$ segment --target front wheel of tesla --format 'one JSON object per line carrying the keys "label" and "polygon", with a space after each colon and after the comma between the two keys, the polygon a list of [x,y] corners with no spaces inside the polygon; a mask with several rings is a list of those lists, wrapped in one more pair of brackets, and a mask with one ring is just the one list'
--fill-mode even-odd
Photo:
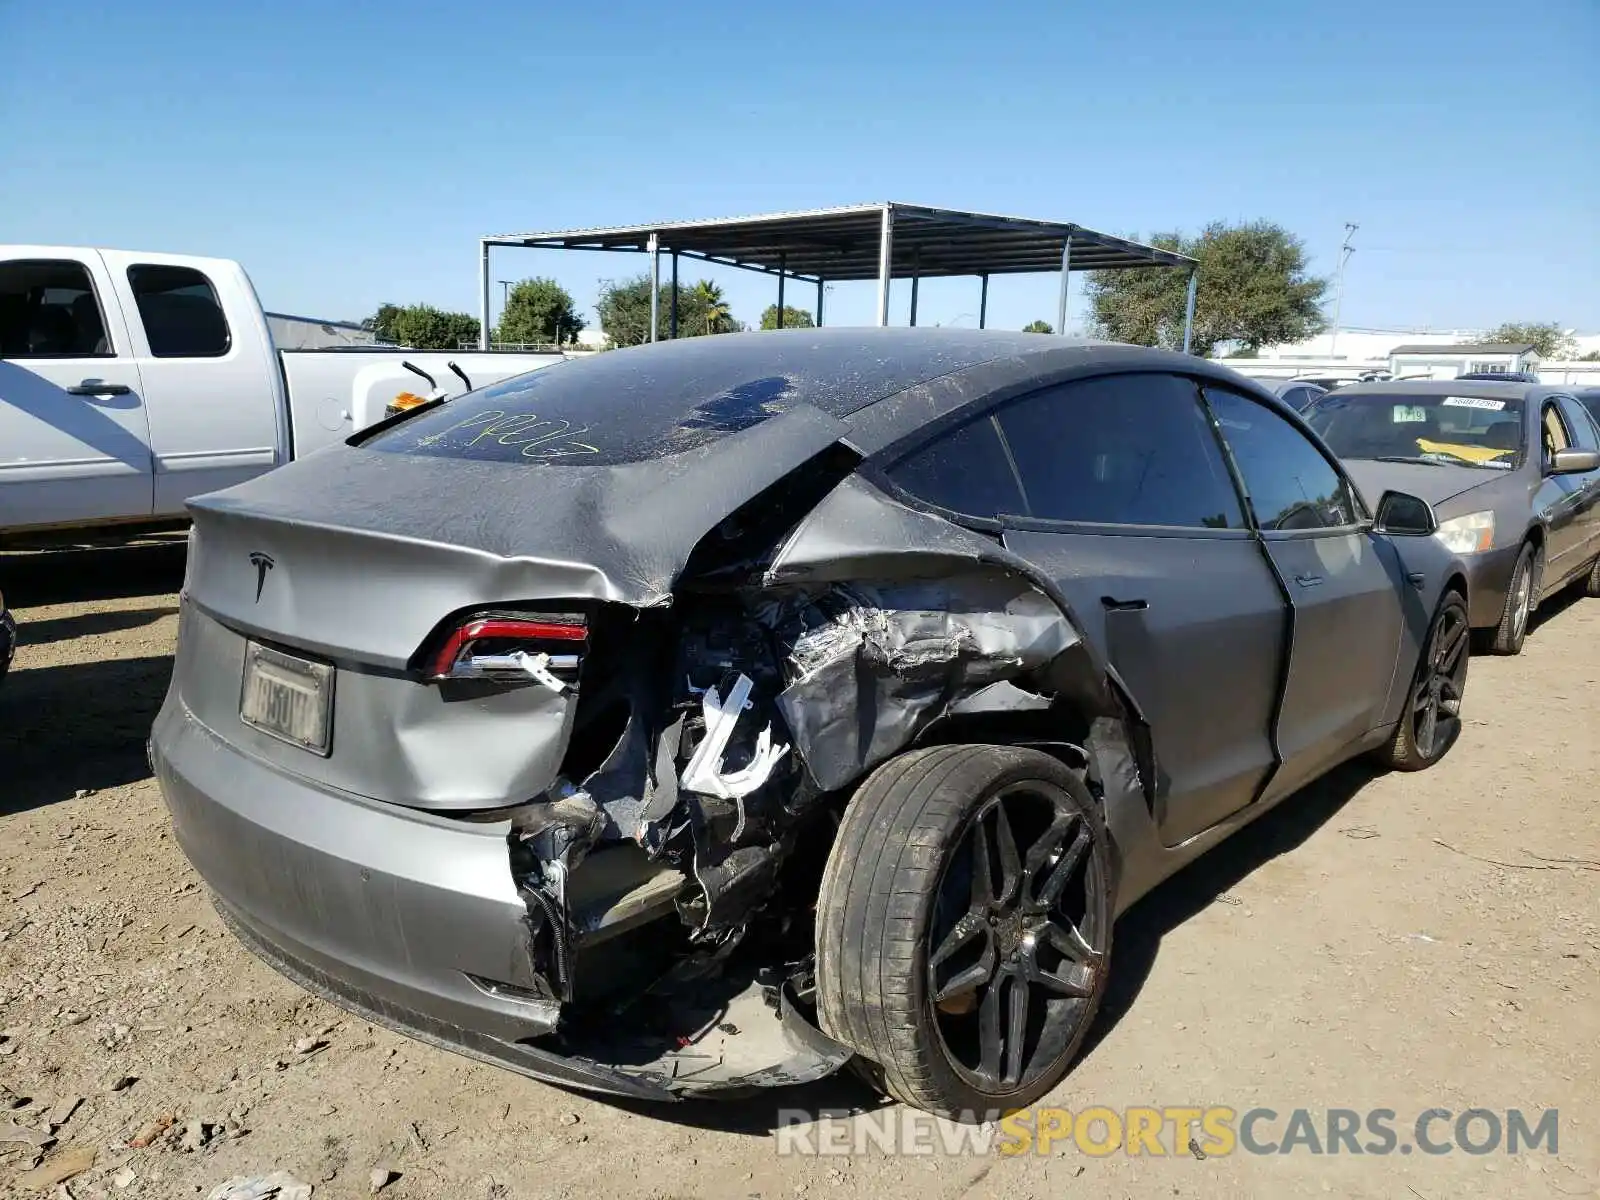
{"label": "front wheel of tesla", "polygon": [[1114,904],[1114,870],[1102,810],[1080,778],[1056,759],[1032,749],[964,744],[914,751],[880,766],[863,784],[845,813],[823,879],[817,910],[817,993],[823,1029],[873,1064],[883,1089],[903,1102],[954,1120],[983,1121],[1038,1100],[1064,1077],[1090,1028],[1107,984]]}
{"label": "front wheel of tesla", "polygon": [[1391,740],[1378,753],[1379,760],[1392,769],[1409,771],[1424,770],[1440,760],[1460,736],[1461,712],[1470,657],[1470,630],[1466,601],[1458,592],[1446,592],[1433,618],[1400,719]]}

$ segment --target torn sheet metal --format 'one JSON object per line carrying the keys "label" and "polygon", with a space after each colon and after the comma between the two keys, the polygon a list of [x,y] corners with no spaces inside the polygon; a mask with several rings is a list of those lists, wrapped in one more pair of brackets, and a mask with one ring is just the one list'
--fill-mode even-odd
{"label": "torn sheet metal", "polygon": [[773,615],[779,636],[790,648],[791,681],[777,702],[800,755],[818,786],[836,790],[908,745],[932,721],[956,701],[988,686],[1034,673],[1079,644],[1077,635],[1054,604],[1022,581],[975,573],[948,582],[837,587],[818,600]]}

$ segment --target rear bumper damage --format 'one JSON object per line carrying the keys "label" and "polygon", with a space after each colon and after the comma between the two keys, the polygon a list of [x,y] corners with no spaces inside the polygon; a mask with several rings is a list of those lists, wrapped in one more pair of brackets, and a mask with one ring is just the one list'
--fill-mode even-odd
{"label": "rear bumper damage", "polygon": [[[301,986],[384,1027],[549,1083],[638,1099],[669,1100],[688,1094],[805,1082],[836,1071],[851,1055],[812,1027],[791,992],[778,980],[746,979],[737,975],[687,983],[669,996],[675,1028],[579,1028],[557,1035],[562,1005],[536,970],[529,913],[539,911],[519,892],[511,871],[511,822],[457,822],[348,796],[326,793],[238,753],[170,698],[158,717],[150,757],[169,806],[180,845],[212,889],[217,908],[229,928],[255,953]],[[610,888],[594,924],[620,935],[641,912],[629,909],[627,896],[641,891],[633,875],[610,872]],[[587,881],[591,900],[607,892],[607,879]],[[613,1061],[602,1061],[591,1049],[612,1052]]]}

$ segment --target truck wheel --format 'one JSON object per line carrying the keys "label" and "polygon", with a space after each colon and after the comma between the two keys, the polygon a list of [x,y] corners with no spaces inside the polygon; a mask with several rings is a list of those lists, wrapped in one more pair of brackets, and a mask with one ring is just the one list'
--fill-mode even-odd
{"label": "truck wheel", "polygon": [[1524,544],[1513,571],[1501,619],[1485,647],[1492,653],[1499,655],[1514,655],[1519,653],[1523,645],[1531,615],[1537,606],[1541,559],[1532,542]]}
{"label": "truck wheel", "polygon": [[1444,756],[1460,735],[1460,712],[1470,657],[1470,629],[1466,601],[1458,592],[1446,592],[1432,621],[1399,722],[1389,743],[1377,750],[1375,757],[1391,770],[1416,771],[1430,767]]}
{"label": "truck wheel", "polygon": [[957,1121],[985,1121],[1039,1099],[1063,1078],[1093,1021],[1107,984],[1114,904],[1114,869],[1102,811],[1081,780],[1059,761],[1033,749],[960,744],[913,751],[881,765],[862,785],[844,815],[822,882],[817,911],[817,997],[824,1031],[878,1066],[883,1090],[906,1103]]}

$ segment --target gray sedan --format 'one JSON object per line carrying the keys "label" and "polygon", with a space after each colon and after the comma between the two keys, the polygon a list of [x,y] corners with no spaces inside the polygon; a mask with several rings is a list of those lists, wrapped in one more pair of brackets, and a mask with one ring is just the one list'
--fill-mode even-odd
{"label": "gray sedan", "polygon": [[1398,487],[1428,499],[1440,519],[1439,539],[1468,562],[1471,622],[1485,648],[1506,655],[1520,651],[1533,608],[1558,590],[1580,581],[1591,596],[1600,595],[1600,427],[1569,388],[1461,379],[1453,381],[1385,382],[1340,389],[1319,399],[1304,416],[1343,459],[1352,476],[1370,497]]}
{"label": "gray sedan", "polygon": [[1077,1055],[1110,979],[1114,918],[1140,895],[1319,775],[1359,753],[1406,771],[1435,764],[1458,738],[1468,664],[1465,572],[1423,500],[1395,491],[1365,506],[1336,459],[1286,404],[1223,367],[1160,351],[990,330],[820,330],[686,339],[568,362],[411,412],[248,484],[197,500],[174,676],[150,749],[179,840],[241,940],[296,981],[374,1020],[547,1081],[650,1100],[802,1082],[858,1059],[869,1077],[902,1101],[964,1121],[1033,1103],[1057,1083]]}

